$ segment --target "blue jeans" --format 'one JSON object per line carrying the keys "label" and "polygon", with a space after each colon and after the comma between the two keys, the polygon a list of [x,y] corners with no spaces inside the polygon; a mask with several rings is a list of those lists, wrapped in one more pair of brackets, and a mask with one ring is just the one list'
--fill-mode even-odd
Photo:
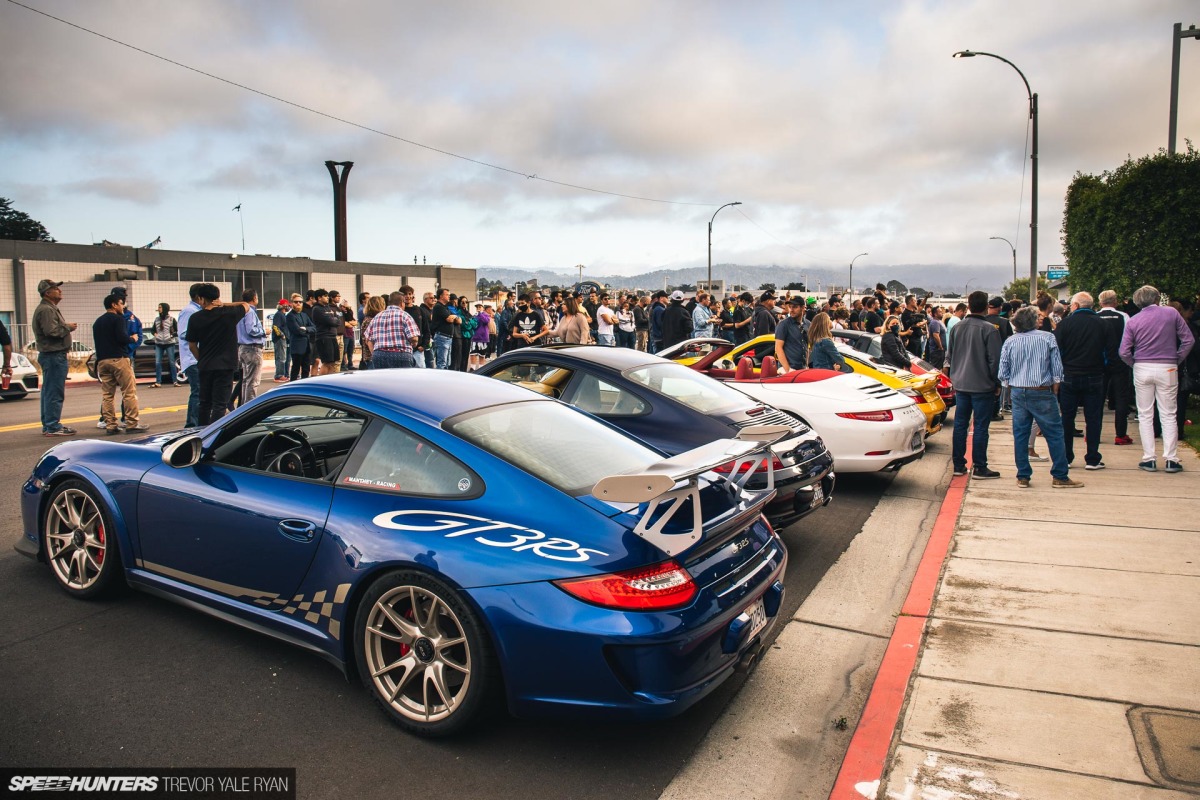
{"label": "blue jeans", "polygon": [[184,369],[184,373],[188,380],[190,392],[188,403],[185,427],[197,427],[200,423],[199,411],[200,393],[200,384],[198,368],[198,364],[193,364]]}
{"label": "blue jeans", "polygon": [[416,368],[426,368],[426,351],[420,350],[414,350],[413,355],[413,366]]}
{"label": "blue jeans", "polygon": [[38,362],[42,369],[41,416],[42,432],[54,431],[63,427],[60,420],[65,394],[65,387],[68,371],[68,363],[66,351],[47,353],[39,353]]}
{"label": "blue jeans", "polygon": [[163,364],[164,358],[167,362],[168,366],[169,383],[173,384],[176,380],[175,364],[176,354],[176,345],[171,344],[169,345],[155,345],[155,353],[156,383],[162,384]]}
{"label": "blue jeans", "polygon": [[597,344],[600,346],[604,346],[611,347],[615,346],[614,336],[613,334],[597,333]]}
{"label": "blue jeans", "polygon": [[281,337],[272,337],[275,368],[275,378],[288,377],[290,373],[290,350],[289,345],[286,339]]}
{"label": "blue jeans", "polygon": [[1051,474],[1054,478],[1067,479],[1069,470],[1068,461],[1064,445],[1063,424],[1058,404],[1052,391],[1013,387],[1011,391],[1012,403],[1012,424],[1014,439],[1017,478],[1030,478],[1032,474],[1028,453],[1032,421],[1036,421],[1043,435],[1052,462]]}
{"label": "blue jeans", "polygon": [[433,339],[433,345],[435,356],[435,368],[441,370],[447,370],[451,368],[454,337],[441,334],[434,334]]}
{"label": "blue jeans", "polygon": [[1073,433],[1078,409],[1081,404],[1084,410],[1086,451],[1085,463],[1092,466],[1101,462],[1099,449],[1105,396],[1103,374],[1087,376],[1066,376],[1059,388],[1058,402],[1061,413],[1067,463],[1074,463]]}
{"label": "blue jeans", "polygon": [[989,429],[995,408],[996,396],[994,392],[968,392],[956,391],[955,415],[952,446],[952,458],[954,466],[958,471],[966,468],[966,446],[968,429],[974,415],[974,429],[972,447],[972,463],[975,468],[987,468],[987,452],[989,440]]}
{"label": "blue jeans", "polygon": [[624,331],[618,328],[614,332],[616,339],[616,346],[632,349],[636,349],[636,331]]}
{"label": "blue jeans", "polygon": [[374,350],[372,354],[371,367],[372,370],[397,368],[412,368],[414,364],[413,354],[409,352]]}

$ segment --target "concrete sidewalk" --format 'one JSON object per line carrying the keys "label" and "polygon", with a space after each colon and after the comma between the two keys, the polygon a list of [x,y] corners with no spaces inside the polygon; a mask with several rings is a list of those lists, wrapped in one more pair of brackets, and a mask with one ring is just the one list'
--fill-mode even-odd
{"label": "concrete sidewalk", "polygon": [[[989,798],[1022,800],[1195,798],[1200,792],[1200,460],[1191,449],[1179,448],[1185,472],[1174,474],[1149,473],[1137,470],[1141,446],[1113,446],[1112,413],[1107,411],[1101,449],[1107,470],[1083,470],[1083,439],[1076,439],[1076,464],[1070,476],[1087,484],[1082,489],[1052,490],[1048,463],[1035,463],[1032,488],[1016,487],[1010,421],[992,423],[989,461],[1003,478],[980,481],[958,478],[951,484],[966,484],[966,492],[901,719],[881,783],[858,783],[857,795],[900,800]],[[1139,441],[1135,423],[1129,434]]]}

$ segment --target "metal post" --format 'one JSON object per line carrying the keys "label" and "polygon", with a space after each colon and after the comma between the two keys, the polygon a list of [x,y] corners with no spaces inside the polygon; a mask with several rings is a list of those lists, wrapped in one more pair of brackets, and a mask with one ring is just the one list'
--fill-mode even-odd
{"label": "metal post", "polygon": [[740,201],[735,201],[721,206],[715,211],[708,224],[708,259],[707,282],[707,290],[711,293],[712,275],[712,234],[713,222],[717,213],[724,208],[729,206],[740,205]]}
{"label": "metal post", "polygon": [[1032,165],[1031,176],[1032,188],[1030,234],[1030,276],[1029,301],[1032,306],[1037,300],[1037,246],[1038,222],[1038,93],[1032,93],[1030,100],[1032,127]]}
{"label": "metal post", "polygon": [[1173,27],[1172,49],[1171,84],[1170,93],[1169,114],[1168,155],[1175,155],[1176,149],[1177,116],[1180,50],[1180,43],[1183,38],[1195,38],[1200,39],[1200,31],[1192,24],[1186,32],[1182,31],[1182,23],[1175,23]]}
{"label": "metal post", "polygon": [[851,299],[852,302],[853,298],[853,266],[858,257],[869,255],[869,253],[865,252],[857,255],[850,261],[849,278],[849,284],[847,292]]}
{"label": "metal post", "polygon": [[[347,233],[347,213],[346,184],[353,162],[340,162],[326,161],[325,164],[333,181],[334,193],[335,260],[343,262],[348,261]],[[343,168],[339,176],[338,166]]]}

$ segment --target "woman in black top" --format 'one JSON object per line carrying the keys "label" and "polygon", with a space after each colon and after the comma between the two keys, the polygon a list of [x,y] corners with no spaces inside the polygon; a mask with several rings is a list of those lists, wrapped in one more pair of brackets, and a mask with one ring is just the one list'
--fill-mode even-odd
{"label": "woman in black top", "polygon": [[890,316],[885,320],[881,344],[882,348],[881,360],[886,364],[902,369],[908,369],[911,363],[900,336],[900,321],[898,317]]}

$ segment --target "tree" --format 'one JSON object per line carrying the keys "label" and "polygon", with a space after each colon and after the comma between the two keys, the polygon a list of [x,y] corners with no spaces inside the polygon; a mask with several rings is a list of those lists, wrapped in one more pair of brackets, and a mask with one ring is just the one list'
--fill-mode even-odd
{"label": "tree", "polygon": [[785,285],[785,290],[795,290],[803,292],[807,292],[806,284],[802,282],[791,282]]}
{"label": "tree", "polygon": [[889,280],[886,285],[886,290],[888,294],[894,297],[898,296],[902,296],[908,293],[908,290],[904,284],[896,280]]}
{"label": "tree", "polygon": [[776,285],[773,283],[764,283],[761,287],[762,291],[766,292],[767,291],[776,291]]}
{"label": "tree", "polygon": [[52,242],[56,241],[41,223],[31,218],[26,213],[11,208],[11,199],[0,197],[0,239]]}
{"label": "tree", "polygon": [[1126,297],[1143,284],[1153,285],[1167,296],[1192,297],[1200,290],[1200,228],[1195,221],[1200,218],[1200,155],[1189,140],[1186,151],[1170,155],[1163,150],[1125,163],[1098,176],[1077,173],[1066,195],[1062,237],[1073,290],[1095,293],[1109,288]]}
{"label": "tree", "polygon": [[920,287],[911,287],[907,293],[915,295],[917,297],[923,297],[930,294],[932,294],[925,289]]}
{"label": "tree", "polygon": [[679,291],[686,293],[696,292],[696,286],[693,284],[685,284],[680,285],[676,287]]}
{"label": "tree", "polygon": [[[1001,298],[1010,299],[1015,297],[1022,300],[1027,300],[1029,296],[1029,278],[1022,277],[1004,287],[1001,291]],[[1037,288],[1039,292],[1046,290],[1049,284],[1046,278],[1039,274],[1037,282]]]}

